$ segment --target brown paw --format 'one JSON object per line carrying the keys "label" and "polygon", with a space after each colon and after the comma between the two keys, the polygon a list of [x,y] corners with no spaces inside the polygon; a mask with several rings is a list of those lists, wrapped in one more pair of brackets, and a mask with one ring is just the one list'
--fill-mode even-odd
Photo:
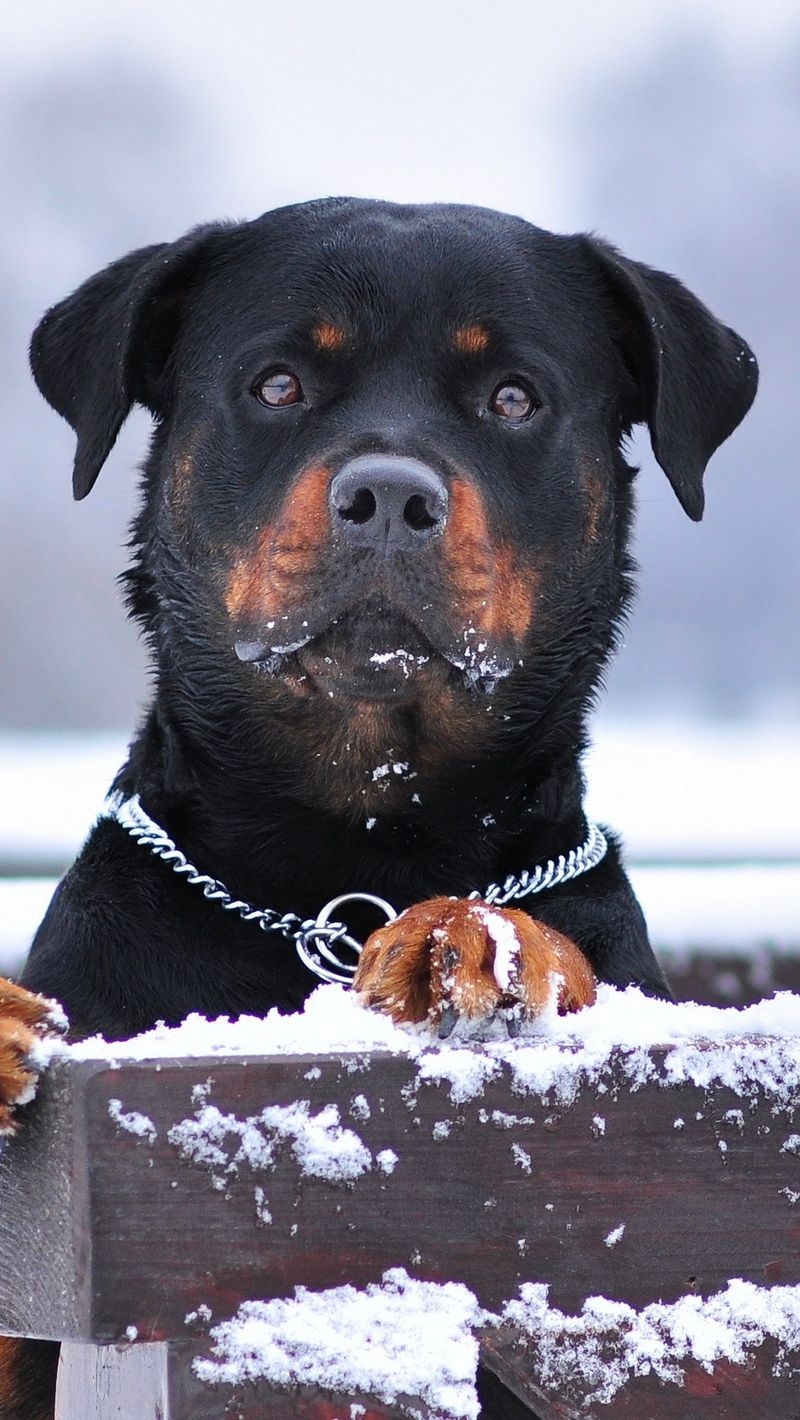
{"label": "brown paw", "polygon": [[16,1127],[13,1110],[33,1097],[38,1073],[35,1062],[36,1048],[40,1040],[64,1032],[67,1024],[63,1013],[57,1003],[32,993],[10,981],[0,978],[0,1135],[13,1133]]}
{"label": "brown paw", "polygon": [[509,1034],[517,1034],[524,1021],[536,1017],[554,1001],[560,1013],[577,1010],[595,1000],[595,978],[586,958],[571,940],[518,910],[497,908],[480,901],[439,897],[416,905],[370,936],[363,949],[353,986],[367,1004],[389,1014],[396,1022],[431,1022],[442,1038],[450,1034],[461,1017],[473,1020],[504,1016]]}

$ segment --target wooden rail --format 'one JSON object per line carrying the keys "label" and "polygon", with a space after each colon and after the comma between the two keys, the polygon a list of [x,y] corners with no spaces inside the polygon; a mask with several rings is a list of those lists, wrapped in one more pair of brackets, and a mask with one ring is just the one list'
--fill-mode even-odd
{"label": "wooden rail", "polygon": [[[728,1088],[650,1082],[633,1092],[618,1059],[568,1105],[513,1090],[509,1074],[500,1071],[473,1097],[454,1103],[450,1081],[419,1080],[414,1061],[378,1052],[368,1056],[184,1058],[145,1062],[63,1059],[51,1066],[21,1130],[0,1155],[0,1332],[63,1340],[57,1420],[207,1420],[221,1416],[351,1420],[360,1404],[371,1417],[433,1413],[420,1397],[379,1398],[308,1387],[284,1392],[264,1380],[240,1385],[202,1384],[191,1368],[194,1356],[213,1354],[209,1328],[233,1315],[243,1299],[291,1297],[298,1284],[317,1291],[349,1283],[361,1289],[399,1266],[418,1279],[461,1282],[495,1315],[529,1281],[550,1283],[549,1304],[573,1316],[596,1294],[642,1308],[693,1294],[707,1299],[737,1277],[766,1288],[800,1283],[800,1159],[788,1112],[763,1093],[745,1101]],[[602,1401],[595,1381],[577,1366],[552,1379],[535,1338],[498,1319],[482,1326],[478,1390],[487,1420],[647,1417],[798,1417],[798,1351],[779,1358],[770,1339],[750,1350],[740,1365],[722,1358],[710,1370],[685,1359],[671,1381],[635,1374]],[[363,1150],[348,1179],[320,1177],[302,1156],[302,1118],[313,1119],[332,1104]],[[197,1140],[181,1121],[209,1122],[204,1107],[256,1123],[272,1157],[235,1157],[244,1137],[234,1126],[215,1135],[218,1153],[199,1161]],[[294,1131],[264,1122],[262,1110],[306,1101]],[[607,1355],[620,1354],[612,1335]]]}

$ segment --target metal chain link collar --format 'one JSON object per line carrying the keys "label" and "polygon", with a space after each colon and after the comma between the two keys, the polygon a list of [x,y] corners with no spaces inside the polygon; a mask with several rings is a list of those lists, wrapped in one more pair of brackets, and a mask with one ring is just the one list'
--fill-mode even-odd
{"label": "metal chain link collar", "polygon": [[[145,812],[137,795],[127,798],[112,794],[106,801],[105,815],[119,823],[140,846],[147,849],[193,886],[201,887],[205,899],[218,903],[223,910],[236,913],[243,921],[256,923],[263,931],[276,933],[293,942],[300,959],[309,970],[324,981],[351,985],[363,944],[350,935],[345,924],[331,918],[344,902],[356,901],[369,903],[385,913],[387,922],[399,916],[395,908],[384,899],[366,892],[347,892],[327,902],[315,919],[302,919],[296,914],[256,908],[244,900],[236,899],[219,880],[200,872],[185,856],[161,826]],[[474,890],[468,894],[468,900],[479,900],[500,908],[569,881],[595,868],[606,854],[608,843],[600,827],[587,821],[587,837],[584,843],[567,854],[507,878],[501,884],[491,883],[484,891]],[[350,960],[337,955],[336,948],[350,952]]]}

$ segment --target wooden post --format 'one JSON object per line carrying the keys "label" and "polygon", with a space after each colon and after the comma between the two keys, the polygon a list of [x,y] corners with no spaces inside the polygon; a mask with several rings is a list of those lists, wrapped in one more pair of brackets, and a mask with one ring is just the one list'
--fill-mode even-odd
{"label": "wooden post", "polygon": [[174,1420],[170,1407],[169,1386],[169,1344],[165,1343],[100,1347],[86,1343],[64,1342],[61,1351],[57,1388],[55,1420],[125,1420],[136,1415],[139,1420]]}

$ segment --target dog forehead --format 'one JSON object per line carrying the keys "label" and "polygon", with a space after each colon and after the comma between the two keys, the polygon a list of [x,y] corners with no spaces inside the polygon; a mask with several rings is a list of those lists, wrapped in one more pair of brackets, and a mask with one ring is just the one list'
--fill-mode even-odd
{"label": "dog forehead", "polygon": [[247,323],[254,316],[299,330],[326,317],[344,326],[366,319],[384,326],[416,320],[429,326],[462,327],[491,318],[493,325],[547,325],[565,316],[579,286],[580,261],[570,238],[557,236],[515,217],[488,209],[456,205],[402,205],[355,199],[332,199],[279,209],[228,231],[205,280],[195,288],[195,303]]}

